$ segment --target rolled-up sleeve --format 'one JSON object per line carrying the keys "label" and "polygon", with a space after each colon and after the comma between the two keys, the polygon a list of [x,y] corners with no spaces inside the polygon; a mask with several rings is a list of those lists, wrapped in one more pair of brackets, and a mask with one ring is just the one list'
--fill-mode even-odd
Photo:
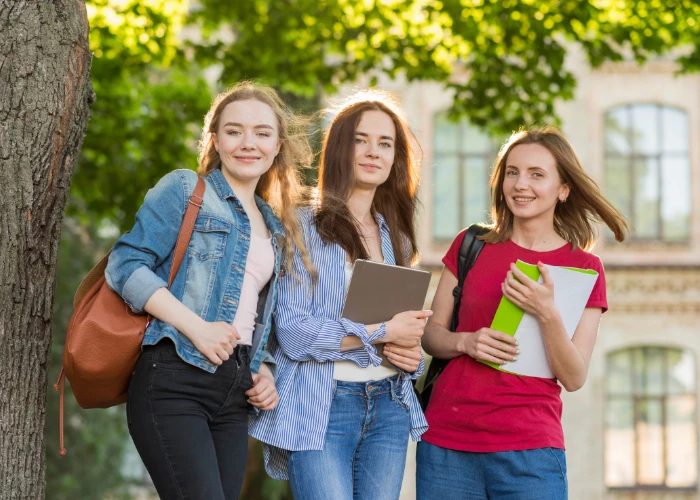
{"label": "rolled-up sleeve", "polygon": [[412,379],[418,379],[424,372],[425,368],[424,357],[422,353],[421,354],[421,359],[418,368],[413,372],[406,372],[408,376]]}
{"label": "rolled-up sleeve", "polygon": [[158,184],[147,193],[142,206],[137,213],[135,224],[131,231],[119,238],[112,249],[105,272],[105,278],[108,286],[122,297],[134,312],[142,312],[146,303],[157,289],[167,287],[167,283],[153,271],[169,257],[174,248],[183,219],[185,203],[185,194],[180,172],[172,172],[161,179]]}
{"label": "rolled-up sleeve", "polygon": [[[366,367],[371,364],[377,366],[382,362],[373,343],[386,336],[386,326],[383,322],[379,328],[369,333],[364,325],[343,318],[336,320],[318,317],[313,314],[312,278],[304,266],[301,254],[297,248],[294,254],[292,265],[293,273],[289,272],[280,280],[279,299],[276,312],[276,327],[277,341],[286,356],[297,361],[315,360],[319,362],[349,360],[356,362],[361,367]],[[362,348],[341,352],[340,347],[343,338],[350,335],[359,338],[362,342]]]}

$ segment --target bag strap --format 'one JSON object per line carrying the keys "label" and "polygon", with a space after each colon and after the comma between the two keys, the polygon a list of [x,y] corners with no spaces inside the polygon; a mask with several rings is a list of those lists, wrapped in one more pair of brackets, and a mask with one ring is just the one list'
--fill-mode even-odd
{"label": "bag strap", "polygon": [[198,181],[194,191],[190,197],[189,201],[176,242],[173,260],[168,281],[168,288],[170,288],[180,268],[187,250],[195,224],[198,213],[202,205],[206,185],[203,177],[198,176]]}
{"label": "bag strap", "polygon": [[[486,234],[489,230],[488,228],[475,224],[469,227],[465,233],[459,249],[458,260],[457,285],[453,290],[454,304],[450,327],[450,331],[456,331],[458,323],[459,313],[464,283],[468,273],[475,263],[478,256],[486,243],[476,237]],[[419,400],[424,411],[426,410],[432,391],[435,382],[450,360],[433,357],[428,367],[423,388],[419,396]]]}
{"label": "bag strap", "polygon": [[[206,186],[205,182],[202,177],[198,177],[198,181],[194,191],[190,197],[176,243],[175,250],[168,283],[169,289],[181,265],[189,243],[199,209],[201,207]],[[107,266],[111,250],[109,251],[99,263],[95,265],[82,281],[76,291],[73,302],[74,309],[77,309],[79,303],[88,291],[104,276],[104,272]]]}
{"label": "bag strap", "polygon": [[450,327],[450,331],[456,331],[458,324],[460,306],[463,290],[464,282],[468,273],[475,263],[478,256],[486,243],[476,237],[487,233],[489,229],[478,224],[473,224],[467,230],[464,236],[460,247],[458,259],[458,284],[453,290],[454,304]]}

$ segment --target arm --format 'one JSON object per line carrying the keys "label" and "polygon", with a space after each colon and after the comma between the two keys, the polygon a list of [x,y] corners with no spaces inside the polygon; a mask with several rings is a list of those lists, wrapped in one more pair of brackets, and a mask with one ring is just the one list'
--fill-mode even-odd
{"label": "arm", "polygon": [[454,299],[451,292],[458,283],[457,278],[448,268],[444,266],[432,304],[433,315],[427,323],[423,340],[423,348],[430,355],[443,359],[451,359],[464,354],[464,340],[467,334],[466,332],[453,332],[449,330],[454,304]]}
{"label": "arm", "polygon": [[389,362],[393,364],[397,368],[409,374],[411,379],[416,379],[422,375],[424,371],[424,360],[420,344],[413,348],[404,348],[391,343],[384,344],[383,353]]}
{"label": "arm", "polygon": [[538,318],[548,359],[555,375],[567,391],[572,392],[582,388],[587,378],[588,368],[597,336],[602,310],[598,308],[586,308],[583,313],[573,337],[569,339],[558,310],[555,305],[554,308],[542,313]]}
{"label": "arm", "polygon": [[230,357],[240,337],[234,326],[224,322],[207,322],[187,307],[180,301],[166,288],[159,288],[148,300],[144,307],[147,312],[160,320],[170,324],[190,339],[196,348],[214,364],[220,365]]}
{"label": "arm", "polygon": [[303,265],[300,252],[295,250],[292,265],[293,273],[288,273],[281,279],[279,287],[279,300],[276,312],[277,340],[284,354],[297,361],[315,360],[321,362],[343,360],[352,360],[362,367],[366,367],[370,362],[377,366],[381,361],[373,344],[391,341],[411,348],[418,344],[423,333],[424,319],[431,313],[427,311],[410,311],[398,314],[388,322],[377,325],[364,325],[344,319],[332,320],[313,316],[313,293],[320,293],[312,288],[312,278]]}
{"label": "arm", "polygon": [[514,359],[518,352],[514,338],[501,332],[485,328],[480,329],[476,332],[452,332],[449,328],[454,307],[454,298],[451,291],[458,285],[458,280],[449,268],[444,267],[432,304],[433,315],[428,321],[423,339],[423,347],[428,354],[443,359],[452,359],[461,355],[466,354],[477,360],[483,360],[500,364]]}
{"label": "arm", "polygon": [[293,271],[287,273],[280,279],[279,290],[279,297],[275,315],[276,333],[277,341],[285,355],[294,360],[301,361],[315,360],[319,362],[343,360],[351,359],[365,368],[371,362],[376,365],[382,360],[377,355],[373,343],[386,335],[386,325],[370,325],[370,329],[363,325],[344,319],[335,321],[312,316],[313,294],[319,290],[312,290],[312,277],[304,267],[300,251],[296,248],[291,264]]}
{"label": "arm", "polygon": [[238,335],[232,326],[222,322],[208,323],[191,311],[170,293],[164,280],[156,275],[153,270],[164,262],[174,250],[184,214],[186,194],[178,172],[166,175],[146,196],[143,205],[138,211],[133,229],[118,240],[111,253],[105,273],[107,285],[122,297],[132,310],[139,312],[145,311],[160,320],[172,325],[190,339],[197,349],[213,363],[219,366],[233,351]]}
{"label": "arm", "polygon": [[135,223],[131,231],[120,237],[115,244],[105,270],[105,277],[108,287],[121,296],[133,311],[139,313],[144,311],[144,306],[151,296],[160,288],[167,288],[167,283],[152,271],[163,263],[173,251],[182,222],[185,208],[185,192],[178,173],[171,173],[162,178],[155,187],[148,192],[141,207],[137,213]]}
{"label": "arm", "polygon": [[274,376],[266,364],[262,362],[258,374],[252,374],[253,387],[245,393],[248,398],[248,402],[253,406],[262,410],[270,410],[274,409],[279,401],[279,396],[276,389]]}
{"label": "arm", "polygon": [[541,329],[546,352],[552,371],[567,391],[572,392],[581,388],[585,383],[591,356],[597,335],[602,312],[602,308],[586,308],[577,327],[573,337],[569,339],[559,311],[554,300],[554,286],[547,268],[541,263],[537,263],[544,282],[539,283],[529,278],[513,264],[503,285],[504,294],[519,307],[536,316]]}

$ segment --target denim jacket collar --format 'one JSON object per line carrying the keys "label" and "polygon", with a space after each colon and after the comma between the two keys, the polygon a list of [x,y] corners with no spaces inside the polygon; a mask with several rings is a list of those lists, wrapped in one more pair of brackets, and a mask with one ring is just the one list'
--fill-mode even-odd
{"label": "denim jacket collar", "polygon": [[[229,185],[220,169],[214,169],[208,176],[220,198],[226,200],[230,199],[238,207],[243,208],[241,203]],[[269,205],[259,196],[255,194],[255,201],[262,214],[266,224],[271,233],[284,237],[285,233],[284,228],[279,219]]]}

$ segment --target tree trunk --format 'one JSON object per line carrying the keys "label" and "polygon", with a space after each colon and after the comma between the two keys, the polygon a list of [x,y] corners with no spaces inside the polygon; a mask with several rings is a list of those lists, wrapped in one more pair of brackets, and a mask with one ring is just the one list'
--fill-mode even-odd
{"label": "tree trunk", "polygon": [[94,96],[89,76],[91,56],[88,43],[88,25],[85,3],[79,0],[0,0],[0,499],[20,498],[41,499],[45,494],[44,432],[47,365],[51,339],[51,319],[54,296],[57,250],[68,190],[75,162],[80,151]]}

